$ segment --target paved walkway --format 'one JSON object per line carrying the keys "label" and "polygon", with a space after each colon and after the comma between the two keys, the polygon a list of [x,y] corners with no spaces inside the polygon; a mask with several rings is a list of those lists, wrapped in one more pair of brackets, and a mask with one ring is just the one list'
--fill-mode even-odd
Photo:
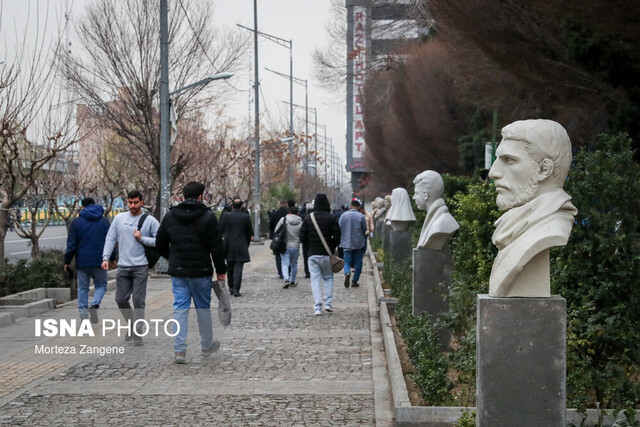
{"label": "paved walkway", "polygon": [[[344,288],[341,274],[335,275],[334,300],[335,313],[314,317],[310,285],[303,272],[297,288],[283,290],[275,272],[274,260],[267,245],[251,245],[252,262],[246,265],[241,298],[232,298],[233,320],[229,327],[221,328],[214,310],[214,334],[222,343],[221,350],[208,359],[201,358],[195,315],[191,316],[186,365],[173,365],[172,337],[146,337],[144,347],[134,347],[110,331],[104,337],[99,328],[95,337],[34,337],[35,319],[26,319],[0,330],[0,424],[21,425],[241,425],[271,426],[292,425],[391,425],[393,420],[387,372],[371,270],[366,259],[360,288]],[[169,277],[157,276],[149,280],[146,319],[171,319],[172,296]],[[82,344],[91,347],[124,348],[124,354],[36,354],[36,346],[81,349]],[[102,317],[118,319],[113,292],[108,292],[100,309]],[[38,318],[78,318],[74,300],[67,308],[46,313]]]}

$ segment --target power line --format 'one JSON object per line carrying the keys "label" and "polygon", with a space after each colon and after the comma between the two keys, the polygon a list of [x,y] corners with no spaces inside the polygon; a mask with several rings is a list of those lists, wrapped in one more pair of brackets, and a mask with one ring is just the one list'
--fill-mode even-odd
{"label": "power line", "polygon": [[[209,55],[206,50],[201,40],[197,31],[196,31],[187,11],[183,4],[182,0],[178,0],[178,4],[179,3],[184,13],[188,23],[193,32],[197,42],[206,57],[216,72],[216,73],[220,73],[219,69],[216,66],[214,62]],[[252,89],[240,89],[236,87],[226,80],[224,82],[232,88],[237,91],[242,92],[250,91]]]}

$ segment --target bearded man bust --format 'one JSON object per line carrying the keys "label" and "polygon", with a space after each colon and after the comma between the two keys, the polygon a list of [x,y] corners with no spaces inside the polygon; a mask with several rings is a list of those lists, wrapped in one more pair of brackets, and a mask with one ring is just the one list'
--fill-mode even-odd
{"label": "bearded man bust", "polygon": [[493,297],[550,297],[549,262],[549,248],[567,244],[577,210],[571,202],[571,197],[562,189],[571,164],[571,142],[565,129],[559,123],[549,120],[521,120],[502,128],[502,140],[496,151],[496,160],[489,173],[489,177],[494,180],[498,194],[496,202],[500,210],[506,211],[495,223],[496,229],[492,237],[493,244],[500,250],[493,264],[489,286],[489,295]]}

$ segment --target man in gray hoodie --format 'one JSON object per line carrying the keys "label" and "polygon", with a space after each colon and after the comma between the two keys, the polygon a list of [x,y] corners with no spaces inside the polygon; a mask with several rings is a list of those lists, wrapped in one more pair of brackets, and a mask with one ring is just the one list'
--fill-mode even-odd
{"label": "man in gray hoodie", "polygon": [[[135,190],[127,195],[129,211],[120,213],[115,217],[107,234],[102,256],[102,268],[107,271],[109,267],[109,259],[117,242],[119,259],[116,280],[116,302],[125,320],[130,321],[129,332],[125,338],[126,341],[130,341],[135,322],[144,318],[144,314],[148,273],[148,261],[145,255],[143,244],[155,247],[156,236],[160,223],[152,216],[147,216],[140,230],[138,226],[142,215],[143,197],[139,191]],[[142,337],[134,333],[134,345],[139,346],[143,345]],[[132,314],[129,299],[133,297],[134,310]]]}
{"label": "man in gray hoodie", "polygon": [[282,289],[297,286],[296,278],[298,266],[297,264],[300,251],[300,231],[302,220],[298,215],[298,209],[296,206],[289,207],[289,214],[279,220],[275,228],[275,233],[286,223],[286,251],[282,255],[282,271],[285,281]]}

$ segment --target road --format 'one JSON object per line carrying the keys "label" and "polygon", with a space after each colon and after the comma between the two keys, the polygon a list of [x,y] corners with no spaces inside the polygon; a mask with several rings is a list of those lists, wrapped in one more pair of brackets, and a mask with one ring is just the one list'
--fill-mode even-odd
{"label": "road", "polygon": [[[31,251],[30,240],[21,238],[14,231],[8,231],[5,241],[5,257],[9,259],[10,262],[14,262],[21,258],[30,258]],[[53,248],[60,249],[65,249],[66,245],[67,231],[64,225],[48,226],[39,240],[41,249],[49,249]]]}

